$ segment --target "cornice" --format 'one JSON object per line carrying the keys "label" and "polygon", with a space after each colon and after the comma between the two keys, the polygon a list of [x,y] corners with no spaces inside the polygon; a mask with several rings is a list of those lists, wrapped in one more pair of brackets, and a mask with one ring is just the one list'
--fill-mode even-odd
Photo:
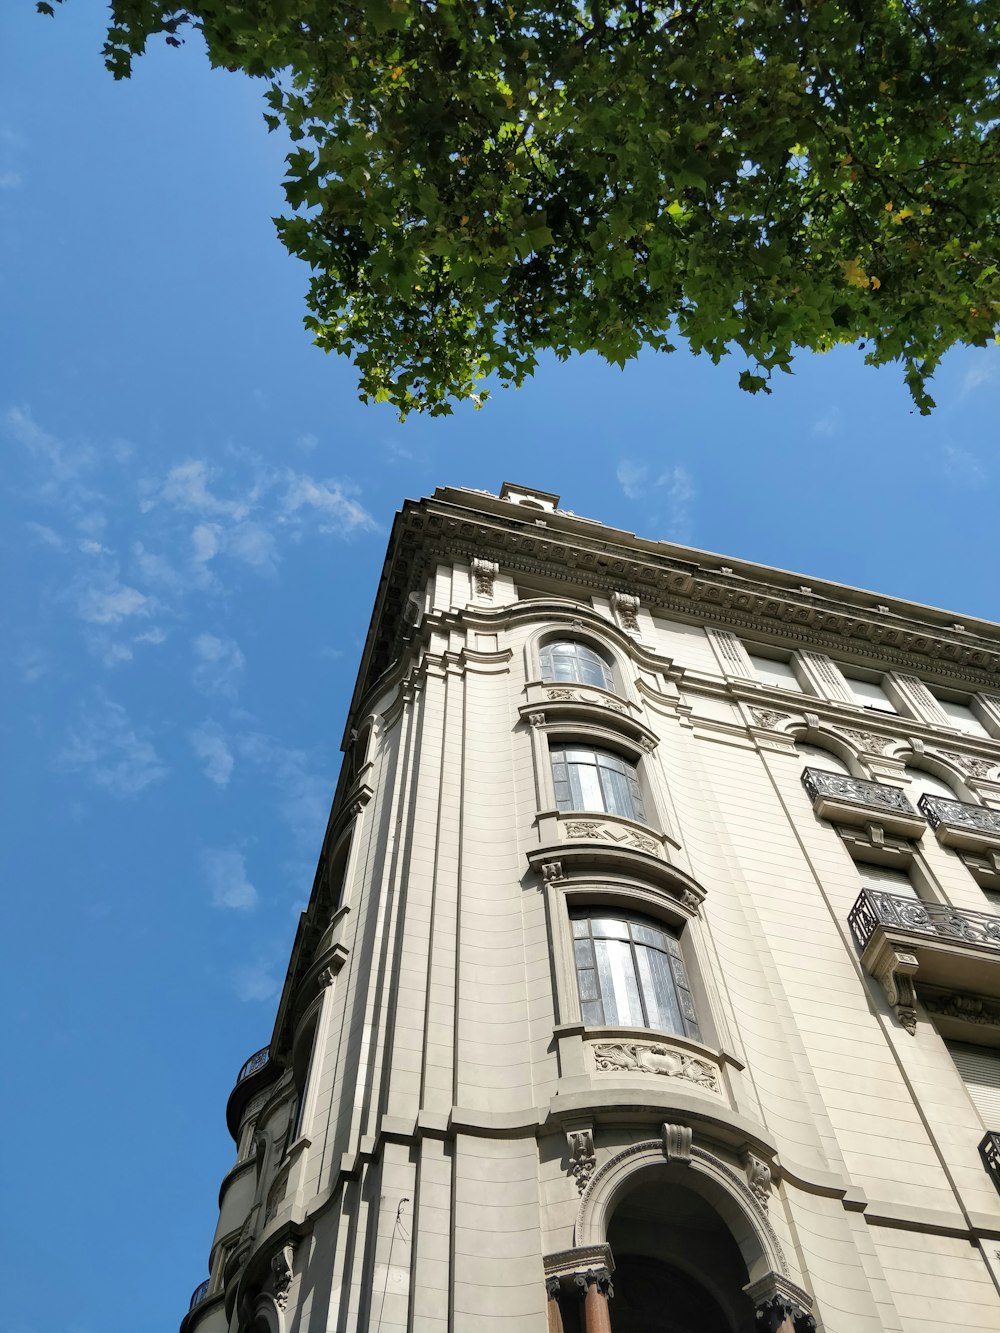
{"label": "cornice", "polygon": [[702,553],[649,542],[561,512],[544,517],[480,495],[451,491],[420,502],[408,502],[397,518],[390,544],[363,689],[365,693],[400,654],[404,631],[402,611],[409,593],[421,584],[437,561],[468,561],[477,556],[496,560],[502,569],[606,594],[622,590],[639,596],[645,608],[667,615],[700,619],[792,646],[801,642],[832,653],[935,674],[981,686],[1000,687],[1000,630],[982,621],[962,627],[945,612],[908,603],[875,601],[876,595],[823,582],[822,587],[796,582],[801,576],[741,563],[739,571]]}

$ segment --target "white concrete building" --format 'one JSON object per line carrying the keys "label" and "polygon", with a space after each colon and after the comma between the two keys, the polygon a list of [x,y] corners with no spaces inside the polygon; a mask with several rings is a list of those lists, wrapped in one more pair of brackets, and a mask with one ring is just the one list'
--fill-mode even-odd
{"label": "white concrete building", "polygon": [[1000,1110],[1000,627],[739,561],[642,539],[559,509],[557,496],[505,484],[499,496],[445,487],[397,515],[349,717],[343,766],[308,910],[302,917],[270,1044],[244,1066],[227,1108],[238,1157],[223,1183],[210,1270],[182,1324],[183,1333],[789,1333],[976,1333],[1000,1329],[1000,1197],[995,1179]]}

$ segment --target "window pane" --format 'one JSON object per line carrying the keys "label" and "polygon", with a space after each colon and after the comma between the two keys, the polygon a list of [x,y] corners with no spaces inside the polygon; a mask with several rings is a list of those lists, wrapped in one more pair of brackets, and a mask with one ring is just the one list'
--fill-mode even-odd
{"label": "window pane", "polygon": [[666,946],[666,936],[664,931],[645,924],[633,923],[632,928],[632,935],[636,942],[664,950]]}
{"label": "window pane", "polygon": [[538,656],[543,679],[591,684],[609,690],[614,689],[612,673],[608,665],[598,653],[586,645],[570,641],[558,641],[544,645]]}
{"label": "window pane", "polygon": [[684,1028],[677,997],[667,958],[663,953],[640,945],[636,949],[636,955],[648,1017],[648,1025],[669,1032],[683,1034]]}
{"label": "window pane", "polygon": [[636,818],[635,806],[630,785],[625,775],[603,767],[601,771],[605,810],[629,818]]}
{"label": "window pane", "polygon": [[753,666],[757,679],[767,684],[784,689],[802,692],[802,688],[789,662],[750,654],[750,660]]}
{"label": "window pane", "polygon": [[574,918],[572,921],[572,930],[574,937],[578,938],[583,937],[587,937],[589,933],[589,926],[586,918]]}
{"label": "window pane", "polygon": [[578,803],[575,808],[580,810],[601,811],[607,809],[598,775],[598,771],[595,765],[576,764],[570,766],[574,797],[578,798]]}
{"label": "window pane", "polygon": [[906,871],[870,864],[860,863],[858,869],[862,882],[866,888],[916,899],[918,896]]}
{"label": "window pane", "polygon": [[897,710],[886,692],[880,683],[847,676],[847,681],[856,702],[868,707],[895,714]]}
{"label": "window pane", "polygon": [[596,917],[591,919],[591,929],[595,937],[628,940],[628,925],[621,919]]}
{"label": "window pane", "polygon": [[936,701],[948,717],[952,725],[966,733],[985,737],[989,734],[969,705],[940,698]]}
{"label": "window pane", "polygon": [[605,1022],[621,1026],[643,1026],[644,1022],[630,946],[625,941],[609,940],[597,940],[595,945],[602,998],[604,1002]]}

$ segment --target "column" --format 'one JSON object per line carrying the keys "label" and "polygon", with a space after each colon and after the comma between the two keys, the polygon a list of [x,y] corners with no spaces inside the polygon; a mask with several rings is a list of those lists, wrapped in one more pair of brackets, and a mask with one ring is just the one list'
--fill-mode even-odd
{"label": "column", "polygon": [[558,1277],[551,1277],[546,1280],[547,1304],[547,1333],[564,1333],[564,1328],[560,1306],[561,1284]]}
{"label": "column", "polygon": [[588,1270],[588,1272],[575,1276],[575,1281],[584,1296],[584,1333],[612,1333],[609,1305],[609,1300],[613,1292],[608,1269]]}

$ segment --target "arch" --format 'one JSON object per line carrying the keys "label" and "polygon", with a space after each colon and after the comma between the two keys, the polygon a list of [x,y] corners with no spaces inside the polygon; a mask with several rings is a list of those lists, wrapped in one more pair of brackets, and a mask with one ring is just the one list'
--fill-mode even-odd
{"label": "arch", "polygon": [[610,669],[612,680],[611,686],[596,686],[624,698],[631,698],[626,667],[628,656],[621,646],[610,642],[611,636],[604,633],[605,629],[614,631],[614,627],[601,620],[600,629],[578,618],[562,618],[555,622],[547,618],[546,623],[535,630],[527,639],[524,646],[526,674],[528,680],[544,680],[550,684],[555,682],[544,677],[541,658],[542,650],[553,642],[579,643],[602,659]]}
{"label": "arch", "polygon": [[268,1294],[259,1294],[256,1299],[251,1319],[247,1327],[247,1333],[284,1333],[282,1313],[280,1308],[274,1298]]}
{"label": "arch", "polygon": [[905,764],[905,773],[910,782],[907,792],[912,804],[916,805],[920,797],[925,793],[947,799],[979,804],[966,785],[963,776],[957,767],[935,756],[904,751],[898,756]]}
{"label": "arch", "polygon": [[855,753],[847,742],[841,737],[803,725],[804,726],[787,728],[794,738],[797,754],[802,758],[802,767],[816,767],[830,769],[854,777],[865,777]]}
{"label": "arch", "polygon": [[581,1199],[575,1226],[575,1245],[581,1247],[605,1244],[611,1218],[620,1201],[644,1178],[682,1185],[701,1195],[726,1224],[740,1252],[752,1285],[775,1275],[788,1278],[789,1267],[780,1242],[761,1205],[747,1184],[730,1166],[704,1148],[692,1145],[688,1164],[666,1160],[662,1139],[638,1141],[617,1153],[596,1171]]}

